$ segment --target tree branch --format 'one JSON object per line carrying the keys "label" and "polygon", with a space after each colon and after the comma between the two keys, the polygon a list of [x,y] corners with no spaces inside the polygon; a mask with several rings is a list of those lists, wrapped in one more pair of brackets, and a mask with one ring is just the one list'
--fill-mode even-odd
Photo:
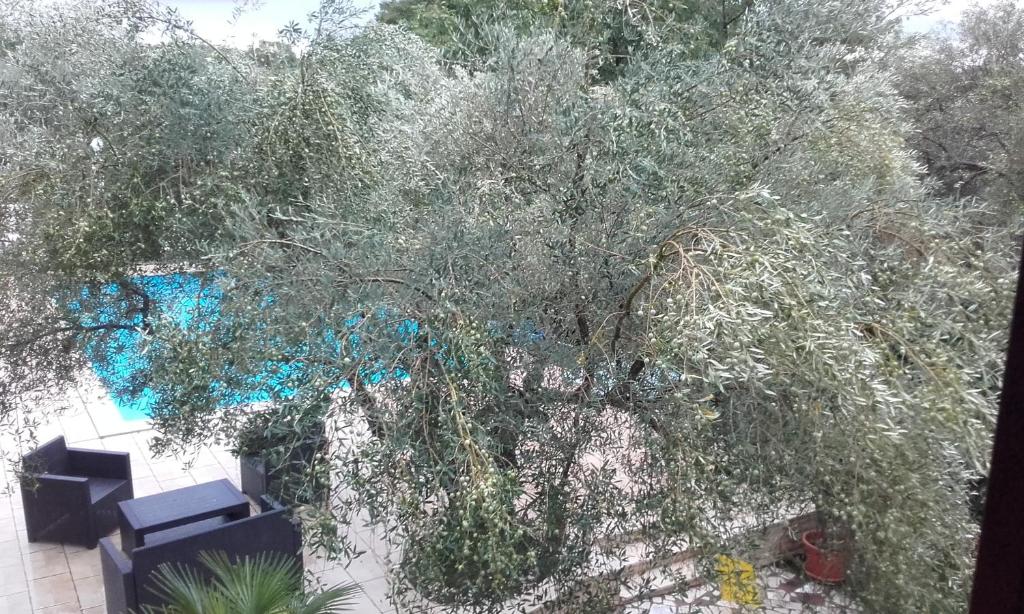
{"label": "tree branch", "polygon": [[48,337],[66,333],[96,332],[101,331],[121,330],[134,331],[140,331],[139,327],[131,325],[117,324],[109,323],[107,324],[85,325],[78,324],[52,329],[32,336],[27,339],[15,341],[7,344],[5,347],[10,350],[21,348],[25,346],[34,344]]}

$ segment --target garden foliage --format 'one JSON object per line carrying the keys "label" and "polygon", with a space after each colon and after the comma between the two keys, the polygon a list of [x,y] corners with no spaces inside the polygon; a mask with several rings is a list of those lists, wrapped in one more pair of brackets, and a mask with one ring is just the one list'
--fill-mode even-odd
{"label": "garden foliage", "polygon": [[490,612],[538,586],[580,587],[603,548],[635,535],[665,551],[702,546],[708,553],[738,553],[742,531],[812,509],[853,532],[856,548],[848,589],[867,611],[952,612],[964,610],[977,528],[968,516],[967,483],[986,471],[1018,254],[1019,208],[936,195],[907,139],[917,136],[900,62],[909,47],[888,2],[877,0],[780,1],[730,4],[734,21],[671,11],[632,14],[627,59],[609,64],[603,29],[564,28],[547,9],[509,24],[500,14],[457,30],[479,44],[467,55],[437,49],[404,27],[376,25],[348,35],[343,5],[327,2],[312,28],[285,31],[286,44],[246,52],[209,46],[173,15],[145,3],[13,12],[0,18],[0,172],[4,317],[0,342],[0,412],[11,417],[30,397],[71,385],[85,364],[75,349],[96,334],[52,298],[71,288],[126,279],[148,261],[220,271],[221,317],[203,329],[185,329],[146,319],[159,449],[186,451],[211,438],[233,442],[247,418],[242,408],[212,411],[273,366],[275,433],[329,426],[335,505],[308,510],[311,543],[350,554],[344,526],[366,516],[402,551],[395,575],[435,602]]}

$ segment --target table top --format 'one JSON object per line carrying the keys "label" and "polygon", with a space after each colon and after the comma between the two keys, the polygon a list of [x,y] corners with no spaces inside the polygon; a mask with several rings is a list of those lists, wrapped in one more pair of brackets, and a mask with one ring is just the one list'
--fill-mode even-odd
{"label": "table top", "polygon": [[248,509],[248,499],[228,479],[214,481],[120,502],[120,506],[124,520],[136,531],[157,530],[174,526],[193,519],[203,519],[243,506]]}

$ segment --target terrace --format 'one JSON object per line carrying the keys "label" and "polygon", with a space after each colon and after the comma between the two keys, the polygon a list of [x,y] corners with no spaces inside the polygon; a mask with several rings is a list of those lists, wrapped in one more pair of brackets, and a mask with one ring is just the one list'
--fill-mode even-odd
{"label": "terrace", "polygon": [[[90,550],[77,546],[27,541],[21,497],[9,466],[5,466],[0,476],[0,609],[8,614],[106,613],[99,548]],[[154,456],[147,445],[153,433],[147,422],[122,418],[103,386],[94,378],[75,392],[71,410],[39,428],[38,436],[41,441],[63,434],[69,446],[130,452],[136,497],[225,478],[240,486],[239,461],[223,448],[203,447],[186,463],[179,459]],[[305,552],[306,570],[326,585],[355,582],[361,587],[351,611],[384,614],[396,611],[388,599],[389,549],[369,526],[362,526],[350,534],[366,553],[346,566],[343,562],[330,562],[310,551]],[[756,580],[762,605],[772,612],[850,612],[841,594],[807,579],[783,565],[758,568]],[[622,610],[629,613],[668,614],[678,612],[699,612],[710,614],[745,611],[740,604],[722,599],[721,587],[709,582],[688,588],[676,586],[665,580],[664,570],[655,568],[638,574],[632,585],[638,587],[649,581],[657,596],[635,601]],[[19,455],[18,444],[9,435],[0,440],[0,450],[8,457]],[[695,573],[689,560],[674,565],[674,571]],[[633,561],[619,561],[624,566],[647,558],[637,546]],[[627,582],[624,595],[630,591]]]}

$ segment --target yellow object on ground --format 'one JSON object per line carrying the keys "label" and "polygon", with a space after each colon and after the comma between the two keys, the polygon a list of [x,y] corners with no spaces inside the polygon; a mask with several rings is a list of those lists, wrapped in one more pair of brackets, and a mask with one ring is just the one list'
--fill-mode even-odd
{"label": "yellow object on ground", "polygon": [[758,586],[756,575],[753,565],[745,561],[729,557],[725,555],[718,555],[716,569],[719,575],[722,600],[742,605],[757,606],[762,606],[761,592]]}

